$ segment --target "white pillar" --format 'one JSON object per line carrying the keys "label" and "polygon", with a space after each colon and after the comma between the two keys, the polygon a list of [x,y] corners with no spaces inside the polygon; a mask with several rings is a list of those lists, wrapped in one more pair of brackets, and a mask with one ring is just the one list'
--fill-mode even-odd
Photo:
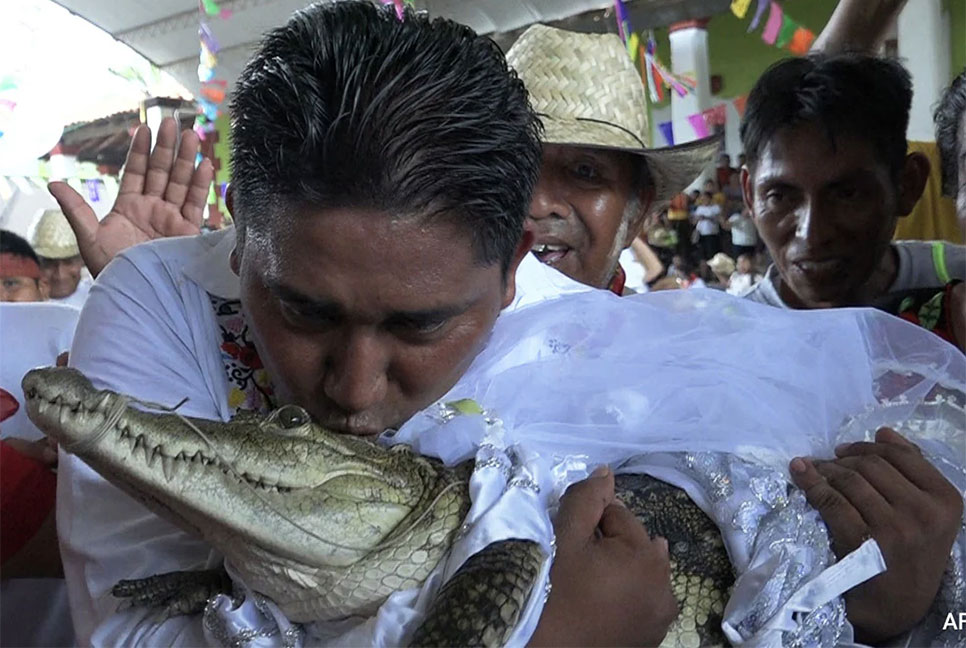
{"label": "white pillar", "polygon": [[949,82],[951,61],[950,50],[949,15],[943,8],[943,0],[916,0],[908,3],[899,16],[897,25],[898,39],[898,54],[912,76],[914,93],[907,136],[910,140],[934,141],[933,108]]}
{"label": "white pillar", "polygon": [[688,117],[711,107],[711,99],[709,70],[707,20],[704,20],[690,20],[672,24],[669,28],[669,35],[671,55],[671,71],[676,75],[686,75],[694,78],[697,85],[696,90],[681,97],[671,89],[672,126],[676,145],[698,139]]}

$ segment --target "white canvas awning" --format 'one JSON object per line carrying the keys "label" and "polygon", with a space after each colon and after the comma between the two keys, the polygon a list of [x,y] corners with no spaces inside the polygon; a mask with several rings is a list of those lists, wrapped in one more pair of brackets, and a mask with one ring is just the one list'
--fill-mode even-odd
{"label": "white canvas awning", "polygon": [[[198,95],[199,27],[200,12],[197,0],[55,0],[61,5],[96,25],[135,50],[179,81],[190,91]],[[415,7],[436,16],[444,16],[465,24],[484,34],[511,32],[536,22],[549,23],[586,13],[613,7],[613,0],[415,0]],[[205,17],[219,44],[217,76],[231,84],[237,77],[264,32],[283,23],[294,11],[310,4],[309,0],[220,0],[217,5],[231,12],[231,18]],[[727,7],[728,0],[624,0],[631,9],[635,28],[646,27],[649,17],[665,24],[673,19],[711,15]],[[605,24],[590,28],[616,30],[613,24]]]}

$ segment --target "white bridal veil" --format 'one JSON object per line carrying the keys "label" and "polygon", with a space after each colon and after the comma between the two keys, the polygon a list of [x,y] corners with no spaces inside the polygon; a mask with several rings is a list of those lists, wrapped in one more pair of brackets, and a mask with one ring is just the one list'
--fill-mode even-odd
{"label": "white bridal veil", "polygon": [[[885,569],[877,544],[872,540],[836,563],[822,520],[788,482],[787,463],[795,456],[831,457],[837,443],[871,438],[878,426],[891,425],[914,441],[962,492],[966,487],[966,440],[964,410],[966,361],[959,351],[930,333],[891,316],[869,310],[783,311],[708,290],[673,291],[626,298],[568,287],[566,296],[546,299],[537,291],[522,292],[514,308],[500,317],[489,341],[462,379],[441,402],[418,415],[384,441],[408,443],[447,462],[477,458],[472,487],[474,506],[450,557],[419,591],[399,592],[388,600],[375,618],[293,627],[267,602],[251,595],[239,609],[222,600],[210,606],[206,619],[233,637],[243,630],[278,626],[274,638],[254,641],[257,645],[330,641],[340,645],[396,645],[405,642],[441,583],[471,554],[498,538],[532,538],[552,554],[551,512],[564,489],[603,462],[620,471],[646,472],[685,489],[719,526],[739,578],[725,613],[724,631],[732,644],[829,646],[853,644],[840,594]],[[942,589],[929,618],[914,631],[912,646],[945,641],[936,620],[948,610],[966,610],[963,573],[966,536],[959,532]],[[534,629],[544,601],[549,559],[511,644],[524,645]],[[444,404],[471,398],[485,413]]]}

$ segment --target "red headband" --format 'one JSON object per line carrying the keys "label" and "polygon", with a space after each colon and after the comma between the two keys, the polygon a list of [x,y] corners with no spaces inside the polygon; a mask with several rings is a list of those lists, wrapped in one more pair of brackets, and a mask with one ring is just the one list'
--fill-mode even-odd
{"label": "red headband", "polygon": [[10,252],[0,253],[0,277],[4,278],[13,277],[22,277],[34,279],[41,279],[41,274],[40,268],[36,261],[28,257],[21,256]]}

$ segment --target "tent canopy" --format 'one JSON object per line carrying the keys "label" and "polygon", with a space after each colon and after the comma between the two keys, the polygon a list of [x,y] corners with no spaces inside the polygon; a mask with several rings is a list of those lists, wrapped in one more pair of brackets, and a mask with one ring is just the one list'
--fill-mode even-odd
{"label": "tent canopy", "polygon": [[[170,74],[192,92],[198,95],[199,21],[202,17],[198,0],[125,0],[120,10],[117,0],[56,0],[59,4],[101,28]],[[444,16],[468,25],[479,33],[498,35],[513,32],[533,23],[552,23],[591,12],[597,14],[582,27],[589,31],[616,31],[612,16],[609,21],[600,20],[600,11],[613,7],[613,0],[415,0],[415,7],[436,16]],[[217,5],[232,13],[229,18],[205,17],[220,46],[216,75],[230,84],[235,80],[264,32],[283,23],[291,13],[310,4],[309,0],[220,0]],[[727,7],[728,0],[625,0],[637,29],[682,19],[711,15]],[[500,44],[506,46],[507,38],[497,38]]]}

